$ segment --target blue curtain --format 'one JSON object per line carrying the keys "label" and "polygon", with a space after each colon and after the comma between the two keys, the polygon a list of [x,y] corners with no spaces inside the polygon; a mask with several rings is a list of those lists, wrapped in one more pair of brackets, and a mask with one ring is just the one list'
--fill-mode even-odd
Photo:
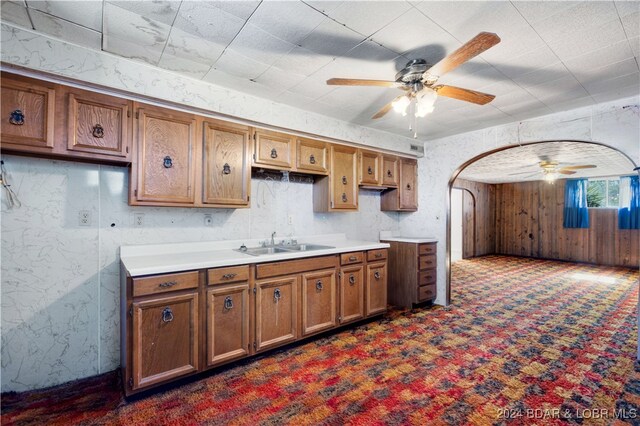
{"label": "blue curtain", "polygon": [[627,199],[621,199],[621,205],[618,214],[618,221],[619,229],[640,229],[640,180],[639,176],[630,176],[620,178],[620,185],[621,191],[628,186],[629,190],[629,195]]}
{"label": "blue curtain", "polygon": [[563,215],[563,224],[564,228],[589,228],[589,215],[587,205],[587,179],[569,179],[566,181],[565,192],[565,201]]}

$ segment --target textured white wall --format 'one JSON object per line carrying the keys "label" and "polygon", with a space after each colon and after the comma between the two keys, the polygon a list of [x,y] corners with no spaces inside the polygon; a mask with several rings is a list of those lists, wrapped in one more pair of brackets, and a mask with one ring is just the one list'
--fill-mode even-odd
{"label": "textured white wall", "polygon": [[640,96],[633,97],[527,120],[447,137],[425,143],[425,157],[419,160],[419,212],[400,216],[400,233],[434,236],[438,239],[438,291],[436,303],[445,304],[446,268],[446,222],[448,195],[448,183],[454,172],[466,162],[483,153],[497,148],[511,145],[516,146],[522,142],[531,142],[549,140],[576,140],[600,142],[618,149],[630,157],[636,164],[640,164]]}

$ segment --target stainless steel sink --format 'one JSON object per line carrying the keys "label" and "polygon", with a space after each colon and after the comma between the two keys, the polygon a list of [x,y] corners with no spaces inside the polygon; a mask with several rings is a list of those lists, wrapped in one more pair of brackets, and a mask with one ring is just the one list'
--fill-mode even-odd
{"label": "stainless steel sink", "polygon": [[280,247],[257,247],[255,248],[248,248],[245,250],[235,249],[235,251],[254,256],[258,256],[263,255],[281,253],[286,252],[290,252],[290,251]]}
{"label": "stainless steel sink", "polygon": [[332,246],[319,245],[315,244],[296,244],[298,245],[286,246],[287,251],[288,250],[295,251],[309,251],[336,248]]}

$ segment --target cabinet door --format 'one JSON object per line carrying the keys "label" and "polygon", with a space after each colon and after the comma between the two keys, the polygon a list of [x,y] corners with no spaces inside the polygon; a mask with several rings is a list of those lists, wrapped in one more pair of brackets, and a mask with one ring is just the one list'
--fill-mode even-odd
{"label": "cabinet door", "polygon": [[54,140],[55,93],[54,89],[46,86],[14,80],[3,74],[1,84],[2,91],[1,102],[0,138],[3,145],[12,144],[26,147],[53,148]]}
{"label": "cabinet door", "polygon": [[336,325],[336,272],[334,268],[329,270],[302,274],[302,334],[307,335],[332,328]]}
{"label": "cabinet door", "polygon": [[254,162],[258,165],[270,166],[279,169],[290,169],[293,164],[293,158],[292,154],[294,147],[294,137],[290,135],[274,132],[264,130],[256,129],[254,134],[255,136],[255,154]]}
{"label": "cabinet door", "polygon": [[387,262],[371,263],[367,265],[366,303],[366,315],[368,316],[380,313],[386,311],[387,305]]}
{"label": "cabinet door", "polygon": [[256,282],[256,309],[255,322],[256,330],[256,351],[263,351],[293,341],[297,338],[297,300],[298,276],[279,278]]}
{"label": "cabinet door", "polygon": [[381,159],[381,155],[377,153],[368,151],[363,151],[361,150],[359,155],[360,157],[360,184],[369,185],[380,185],[381,181],[380,177]]}
{"label": "cabinet door", "polygon": [[146,107],[138,110],[137,128],[138,148],[137,168],[138,174],[137,196],[138,201],[153,201],[171,203],[194,203],[195,161],[195,133],[196,121],[193,115],[158,108]]}
{"label": "cabinet door", "polygon": [[69,112],[68,117],[68,132],[67,149],[71,151],[79,151],[121,157],[126,157],[129,152],[129,130],[130,102],[126,100],[98,94],[81,91],[71,91],[68,95]]}
{"label": "cabinet door", "polygon": [[418,206],[417,197],[417,161],[410,159],[401,159],[400,164],[400,199],[399,201],[401,210],[417,210]]}
{"label": "cabinet door", "polygon": [[213,366],[249,355],[249,284],[245,282],[240,284],[214,287],[207,291],[207,366]]}
{"label": "cabinet door", "polygon": [[363,306],[364,298],[364,266],[359,266],[347,267],[341,268],[340,281],[340,288],[339,319],[341,324],[356,320],[364,317],[364,310]]}
{"label": "cabinet door", "polygon": [[249,204],[250,181],[251,175],[250,164],[249,127],[237,125],[231,123],[205,122],[204,146],[205,150],[204,167],[204,203],[235,206],[245,206]]}
{"label": "cabinet door", "polygon": [[297,170],[320,174],[328,174],[328,148],[326,143],[312,140],[299,138],[297,141],[297,149],[296,162]]}
{"label": "cabinet door", "polygon": [[134,301],[132,305],[132,369],[133,373],[132,390],[138,389],[179,377],[198,370],[198,293],[191,293],[175,296],[168,296],[142,301]]}
{"label": "cabinet door", "polygon": [[330,176],[332,180],[331,190],[331,208],[341,210],[357,210],[358,203],[357,202],[358,191],[357,178],[357,149],[349,147],[333,145],[331,148],[331,166],[332,172]]}
{"label": "cabinet door", "polygon": [[398,187],[398,161],[397,157],[389,156],[383,156],[382,179],[382,184],[385,186],[394,187]]}

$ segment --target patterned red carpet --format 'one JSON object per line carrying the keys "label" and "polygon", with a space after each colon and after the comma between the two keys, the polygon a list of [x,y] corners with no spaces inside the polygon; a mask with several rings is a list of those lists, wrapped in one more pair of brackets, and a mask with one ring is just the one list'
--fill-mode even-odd
{"label": "patterned red carpet", "polygon": [[[263,424],[342,424],[365,425],[400,424],[440,425],[541,424],[640,424],[640,369],[634,369],[636,350],[636,307],[638,299],[637,270],[493,256],[455,263],[452,307],[390,313],[383,321],[377,321],[258,359],[187,384],[128,403],[123,400],[114,373],[37,392],[2,395],[2,424],[124,424],[128,425]],[[615,278],[615,284],[600,278]],[[627,420],[613,419],[625,415]]]}

